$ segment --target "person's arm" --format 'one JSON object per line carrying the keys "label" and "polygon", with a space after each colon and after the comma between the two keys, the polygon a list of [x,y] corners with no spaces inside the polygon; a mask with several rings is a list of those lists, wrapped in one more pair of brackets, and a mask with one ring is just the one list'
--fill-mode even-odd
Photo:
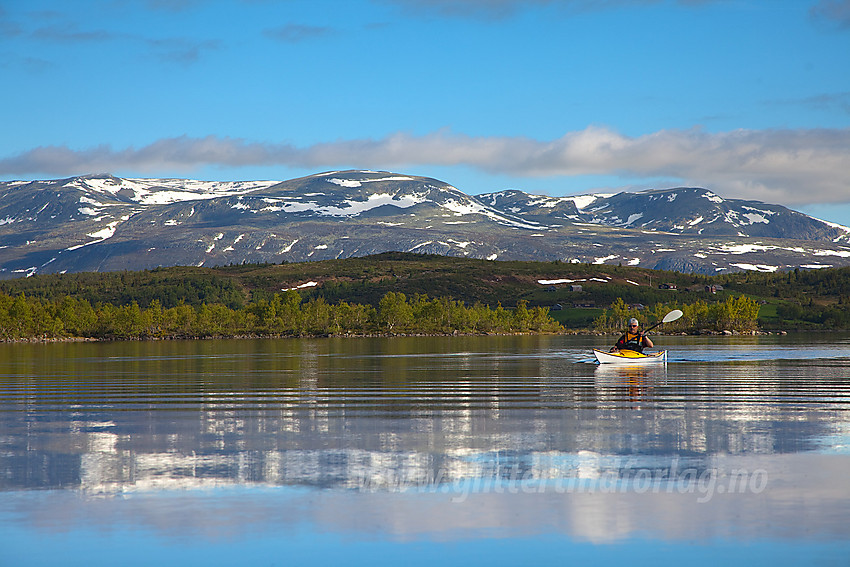
{"label": "person's arm", "polygon": [[643,338],[643,345],[646,347],[650,348],[654,348],[654,345],[650,338],[646,335],[644,335]]}
{"label": "person's arm", "polygon": [[611,348],[609,352],[615,352],[621,349],[625,342],[625,335],[622,335],[618,340],[616,344]]}

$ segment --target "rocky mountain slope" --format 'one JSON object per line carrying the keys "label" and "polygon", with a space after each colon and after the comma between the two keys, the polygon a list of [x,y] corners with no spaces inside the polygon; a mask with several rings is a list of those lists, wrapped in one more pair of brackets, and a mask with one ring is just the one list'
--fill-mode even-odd
{"label": "rocky mountain slope", "polygon": [[133,270],[171,265],[223,265],[232,263],[298,261],[368,255],[388,251],[404,251],[505,260],[514,259],[619,264],[711,274],[746,269],[765,271],[850,265],[850,229],[816,219],[778,205],[723,198],[703,188],[680,188],[608,195],[587,195],[555,198],[510,191],[472,196],[436,179],[373,171],[345,171],[324,173],[283,182],[209,182],[173,179],[122,179],[103,174],[48,181],[0,182],[0,277],[75,271]]}

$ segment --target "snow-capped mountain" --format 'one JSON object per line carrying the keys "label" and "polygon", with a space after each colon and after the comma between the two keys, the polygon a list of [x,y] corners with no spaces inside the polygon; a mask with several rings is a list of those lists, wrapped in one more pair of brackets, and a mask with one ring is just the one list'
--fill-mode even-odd
{"label": "snow-capped mountain", "polygon": [[168,265],[223,265],[228,263],[298,261],[359,256],[393,250],[498,259],[525,259],[620,264],[706,273],[746,269],[763,270],[850,265],[850,229],[818,220],[778,205],[723,198],[702,188],[680,188],[628,193],[554,197],[532,195],[513,190],[471,197],[449,184],[433,179],[386,172],[336,171],[288,181],[212,182],[171,179],[122,179],[103,174],[48,181],[0,182],[0,278],[47,272],[129,270]]}
{"label": "snow-capped mountain", "polygon": [[560,222],[585,223],[605,226],[669,232],[684,235],[758,237],[849,242],[850,228],[822,221],[779,205],[736,199],[724,199],[705,188],[681,188],[658,189],[632,193],[585,195],[559,198],[531,195],[518,191],[507,191],[478,197],[494,207],[506,209],[519,216],[550,224]]}

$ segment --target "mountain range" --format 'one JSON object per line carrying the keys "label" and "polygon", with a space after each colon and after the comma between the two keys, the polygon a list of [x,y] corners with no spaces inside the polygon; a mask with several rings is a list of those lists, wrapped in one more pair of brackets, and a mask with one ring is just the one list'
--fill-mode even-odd
{"label": "mountain range", "polygon": [[722,197],[706,189],[690,187],[564,197],[534,195],[515,190],[471,196],[446,183],[430,178],[375,171],[334,171],[287,181],[208,182],[178,179],[122,179],[104,173],[56,180],[0,182],[0,279],[58,272],[134,270],[176,265],[214,266],[250,262],[292,262],[369,255],[387,251],[406,251],[497,260],[531,260],[623,265],[709,274],[746,270],[770,271],[850,265],[850,228],[822,221],[782,206]]}

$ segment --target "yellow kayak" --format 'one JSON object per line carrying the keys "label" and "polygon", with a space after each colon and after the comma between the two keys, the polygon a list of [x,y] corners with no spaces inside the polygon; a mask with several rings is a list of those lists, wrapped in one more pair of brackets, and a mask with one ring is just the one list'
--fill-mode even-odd
{"label": "yellow kayak", "polygon": [[592,349],[598,363],[617,363],[638,364],[647,363],[666,362],[667,358],[667,351],[665,350],[656,353],[646,354],[630,350],[621,350],[617,352],[609,352],[596,349]]}

